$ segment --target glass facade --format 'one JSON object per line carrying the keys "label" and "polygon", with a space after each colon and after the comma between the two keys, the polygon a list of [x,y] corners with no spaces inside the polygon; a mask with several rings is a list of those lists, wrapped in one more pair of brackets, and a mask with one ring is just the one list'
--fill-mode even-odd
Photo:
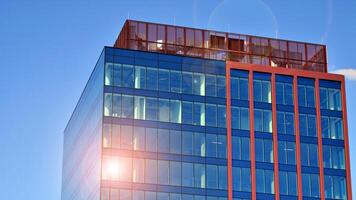
{"label": "glass facade", "polygon": [[[300,73],[294,69],[322,71],[324,62],[320,55],[313,57],[315,53],[324,51],[310,44],[235,35],[207,32],[200,30],[132,21],[126,25],[128,39],[119,38],[116,45],[127,45],[136,50],[105,47],[73,114],[65,130],[62,199],[143,200],[236,200],[259,199],[350,199],[347,135],[346,119],[344,113],[342,81],[339,77],[323,78],[320,73],[315,77],[309,73]],[[288,68],[295,70],[279,68],[271,69],[254,65],[245,67],[246,63]],[[233,54],[237,47],[251,53]],[[241,60],[232,64],[224,61],[235,60]],[[276,51],[277,47],[286,51]],[[207,50],[201,55],[201,49]]]}

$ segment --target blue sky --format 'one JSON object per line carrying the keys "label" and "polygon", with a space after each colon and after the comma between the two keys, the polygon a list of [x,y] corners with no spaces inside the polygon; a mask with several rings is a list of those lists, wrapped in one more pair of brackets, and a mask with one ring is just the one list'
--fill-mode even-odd
{"label": "blue sky", "polygon": [[0,199],[19,199],[50,200],[60,199],[61,181],[63,131],[68,120],[103,47],[113,44],[126,18],[195,27],[280,38],[327,44],[329,70],[347,74],[348,79],[346,83],[351,160],[354,191],[356,191],[356,137],[353,130],[356,130],[356,107],[353,102],[356,102],[356,66],[354,45],[356,47],[356,1],[305,0],[301,1],[286,1],[256,0],[244,1],[236,0],[214,1],[195,0],[167,1],[92,1],[88,0],[68,1],[24,1],[12,0],[0,2],[0,161]]}

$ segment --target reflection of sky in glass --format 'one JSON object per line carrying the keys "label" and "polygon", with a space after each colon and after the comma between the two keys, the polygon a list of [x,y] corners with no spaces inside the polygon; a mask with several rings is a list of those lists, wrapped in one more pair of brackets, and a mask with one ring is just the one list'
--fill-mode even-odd
{"label": "reflection of sky in glass", "polygon": [[[356,2],[349,2],[316,0],[288,1],[276,3],[270,0],[236,1],[228,0],[222,1],[155,1],[155,3],[138,1],[108,1],[95,3],[84,1],[58,2],[42,1],[13,1],[1,2],[0,11],[0,64],[1,68],[0,79],[0,122],[1,126],[0,153],[0,199],[26,199],[47,200],[60,199],[62,159],[62,132],[104,45],[112,46],[127,15],[133,19],[164,23],[273,37],[278,33],[279,38],[327,44],[329,71],[334,71],[343,68],[342,73],[355,74],[356,63],[355,58],[356,29],[354,21],[356,17]],[[356,82],[349,79],[346,83],[347,93],[349,131],[351,154],[356,151],[356,135],[352,134],[356,127],[355,121],[356,117],[355,106],[356,98],[355,94]],[[351,156],[352,176],[356,178],[356,156]],[[356,191],[356,184],[353,184],[353,191]]]}

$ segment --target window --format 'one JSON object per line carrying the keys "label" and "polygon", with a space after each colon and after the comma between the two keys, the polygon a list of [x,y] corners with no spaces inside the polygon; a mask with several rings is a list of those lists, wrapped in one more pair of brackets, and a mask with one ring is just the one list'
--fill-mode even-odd
{"label": "window", "polygon": [[170,91],[170,78],[169,74],[170,76],[169,70],[161,69],[159,69],[158,76],[159,77],[158,82],[159,90],[162,91]]}
{"label": "window", "polygon": [[112,85],[113,77],[112,78],[113,74],[113,63],[106,63],[105,68],[105,85]]}
{"label": "window", "polygon": [[247,78],[237,77],[231,77],[230,81],[231,89],[231,99],[248,100],[248,90],[249,92],[248,84],[248,80]]}
{"label": "window", "polygon": [[254,83],[254,101],[259,102],[271,103],[271,88],[270,81],[259,80],[255,80],[253,81]]}
{"label": "window", "polygon": [[194,155],[196,156],[200,156],[205,157],[205,134],[203,133],[195,132],[194,135]]}
{"label": "window", "polygon": [[159,117],[158,115],[159,121],[165,122],[169,122],[170,117],[169,119],[170,113],[169,115],[170,111],[169,113],[170,107],[169,100],[167,99],[159,99]]}
{"label": "window", "polygon": [[181,72],[177,71],[175,71],[171,70],[170,77],[170,81],[171,79],[170,83],[171,83],[170,87],[170,91],[173,92],[180,93],[181,91],[181,87],[182,79]]}
{"label": "window", "polygon": [[181,123],[181,102],[178,100],[171,100],[170,103],[170,122],[175,123]]}
{"label": "window", "polygon": [[205,188],[205,176],[206,178],[205,171],[205,165],[203,164],[199,164],[195,163],[194,166],[194,181],[195,187],[201,188]]}
{"label": "window", "polygon": [[158,88],[158,70],[155,68],[147,68],[146,75],[146,86],[147,86],[146,88],[150,90],[157,90]]}
{"label": "window", "polygon": [[302,166],[306,166],[317,167],[318,165],[318,146],[317,144],[313,144],[301,143],[301,154]]}
{"label": "window", "polygon": [[226,158],[227,154],[226,137],[225,135],[218,135],[218,141],[217,146],[218,154],[218,158]]}
{"label": "window", "polygon": [[145,161],[145,183],[156,184],[157,184],[157,160],[153,160],[147,159]]}
{"label": "window", "polygon": [[181,172],[182,170],[181,163],[179,162],[170,161],[170,172],[169,177],[170,177],[169,181],[170,185],[179,186],[181,186],[181,180],[182,176]]}
{"label": "window", "polygon": [[206,156],[209,157],[217,157],[217,150],[218,152],[217,147],[218,142],[217,139],[217,135],[213,134],[206,134]]}
{"label": "window", "polygon": [[256,161],[259,162],[264,162],[273,163],[273,144],[272,140],[267,139],[263,139],[257,138],[255,141],[255,147]]}
{"label": "window", "polygon": [[232,158],[238,160],[250,160],[250,139],[246,137],[232,136]]}
{"label": "window", "polygon": [[145,128],[141,127],[134,127],[133,138],[133,150],[140,151],[145,151]]}
{"label": "window", "polygon": [[121,95],[117,94],[113,94],[112,97],[112,116],[115,117],[120,117],[121,115],[122,110],[121,109]]}
{"label": "window", "polygon": [[194,136],[193,132],[188,132],[184,131],[183,133],[182,131],[182,154],[189,155],[193,155],[193,147],[194,142],[193,138]]}
{"label": "window", "polygon": [[315,95],[314,86],[298,85],[298,106],[305,107],[309,107],[314,108],[315,106]]}
{"label": "window", "polygon": [[205,126],[205,104],[201,103],[194,102],[193,115],[194,113],[193,120],[193,124],[196,125]]}
{"label": "window", "polygon": [[193,83],[193,74],[189,72],[183,72],[182,75],[183,76],[182,83],[182,92],[186,94],[192,94],[193,92],[193,87],[192,89]]}
{"label": "window", "polygon": [[102,146],[105,147],[111,147],[111,124],[103,124],[103,137]]}
{"label": "window", "polygon": [[182,111],[183,109],[182,118],[182,123],[185,124],[193,124],[193,104],[194,103],[190,102],[183,101],[182,104]]}
{"label": "window", "polygon": [[307,114],[299,114],[299,123],[300,135],[303,136],[316,137],[316,119],[315,115]]}
{"label": "window", "polygon": [[273,171],[271,170],[256,169],[256,191],[259,193],[265,193],[274,194],[274,178]]}
{"label": "window", "polygon": [[111,127],[112,125],[112,130],[111,135],[112,133],[111,146],[114,148],[120,148],[121,144],[121,127],[120,125],[112,124]]}
{"label": "window", "polygon": [[319,191],[320,190],[319,183],[319,176],[316,174],[310,174],[302,173],[302,190],[303,196],[311,197],[315,197],[317,198],[320,196]]}
{"label": "window", "polygon": [[232,167],[233,181],[233,190],[235,191],[239,191],[250,192],[251,190],[251,181],[250,168],[244,168],[236,167]]}
{"label": "window", "polygon": [[288,105],[293,105],[293,84],[287,83],[277,82],[276,85],[276,102],[277,104]]}
{"label": "window", "polygon": [[226,127],[226,106],[224,105],[217,105],[217,127],[224,128]]}
{"label": "window", "polygon": [[238,107],[231,106],[231,116],[232,114],[231,123],[232,123],[231,125],[233,129],[249,130],[249,112],[248,108]]}
{"label": "window", "polygon": [[170,130],[170,153],[179,154],[181,154],[181,146],[182,148],[181,139],[181,133],[180,131]]}
{"label": "window", "polygon": [[295,165],[296,161],[295,147],[295,143],[293,142],[282,141],[278,141],[278,158],[279,163],[284,164],[286,164]]}
{"label": "window", "polygon": [[105,93],[104,98],[104,116],[111,116],[112,114],[112,94],[110,93]]}
{"label": "window", "polygon": [[345,169],[345,159],[344,148],[342,147],[331,146],[327,145],[323,145],[323,159],[324,167],[326,168],[341,169]]}
{"label": "window", "polygon": [[146,108],[145,114],[146,120],[152,120],[156,121],[158,118],[158,102],[157,98],[152,98],[146,97],[146,105],[145,110]]}
{"label": "window", "polygon": [[135,88],[140,89],[145,89],[146,87],[146,67],[139,66],[135,66]]}
{"label": "window", "polygon": [[323,138],[336,139],[338,139],[342,140],[343,138],[343,123],[342,118],[332,117],[322,116],[321,118],[322,134]]}
{"label": "window", "polygon": [[137,158],[133,158],[133,182],[140,183],[144,183],[144,159]]}
{"label": "window", "polygon": [[255,109],[254,112],[254,125],[255,131],[272,133],[272,112],[269,110],[265,110]]}
{"label": "window", "polygon": [[182,186],[189,187],[194,187],[194,169],[193,171],[194,166],[193,163],[187,163],[183,162],[182,165]]}
{"label": "window", "polygon": [[277,113],[277,130],[278,134],[283,134],[294,135],[294,113],[287,112],[283,112],[279,111]]}
{"label": "window", "polygon": [[217,86],[216,84],[217,92],[217,97],[225,98],[226,94],[226,77],[224,76],[217,76],[217,84],[216,82]]}
{"label": "window", "polygon": [[320,87],[320,105],[321,109],[325,109],[341,111],[342,110],[341,105],[341,98],[340,89],[326,88]]}
{"label": "window", "polygon": [[193,76],[193,94],[203,96],[205,96],[205,78],[204,74],[198,73],[194,73]]}
{"label": "window", "polygon": [[135,96],[134,99],[134,118],[137,119],[145,119],[145,97],[139,96]]}
{"label": "window", "polygon": [[215,104],[207,104],[205,105],[206,111],[206,124],[207,126],[211,126],[216,127],[217,125],[217,109]]}
{"label": "window", "polygon": [[133,127],[131,126],[127,126],[123,125],[122,127],[121,125],[121,132],[120,130],[121,135],[119,136],[121,136],[120,140],[121,142],[120,146],[122,149],[126,149],[131,150],[132,148],[133,131]]}
{"label": "window", "polygon": [[290,172],[280,171],[279,174],[279,178],[280,194],[285,195],[297,195],[297,183],[296,172]]}
{"label": "window", "polygon": [[124,118],[133,118],[133,106],[134,108],[133,103],[134,105],[133,99],[134,101],[133,96],[129,95],[122,95],[122,110],[121,117]]}
{"label": "window", "polygon": [[206,78],[206,86],[205,90],[206,92],[206,96],[210,96],[215,97],[217,93],[216,84],[216,76],[214,75],[208,75],[207,73],[205,80]]}
{"label": "window", "polygon": [[170,134],[168,129],[158,129],[158,152],[165,153],[169,153],[170,151]]}
{"label": "window", "polygon": [[157,129],[153,128],[146,128],[146,139],[145,137],[146,143],[146,151],[153,152],[157,152],[158,137],[157,136]]}
{"label": "window", "polygon": [[122,86],[125,87],[133,88],[134,86],[134,67],[131,65],[123,65],[122,70]]}
{"label": "window", "polygon": [[206,166],[207,170],[207,188],[214,189],[218,189],[218,181],[219,183],[218,176],[218,166],[214,165],[208,165]]}
{"label": "window", "polygon": [[346,181],[345,177],[337,176],[331,176],[327,175],[324,177],[325,185],[325,196],[326,198],[339,199],[347,199],[347,194]]}
{"label": "window", "polygon": [[228,181],[227,174],[227,167],[225,166],[218,166],[219,176],[219,189],[223,189],[226,190],[227,188],[227,179]]}

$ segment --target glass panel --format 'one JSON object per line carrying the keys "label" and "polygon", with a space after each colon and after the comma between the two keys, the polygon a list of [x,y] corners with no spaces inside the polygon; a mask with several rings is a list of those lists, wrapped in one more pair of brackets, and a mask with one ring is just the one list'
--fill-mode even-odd
{"label": "glass panel", "polygon": [[231,107],[231,127],[234,129],[239,129],[240,127],[240,111],[238,107]]}
{"label": "glass panel", "polygon": [[306,99],[305,86],[300,86],[299,84],[298,89],[298,105],[304,107],[306,107],[307,103],[306,105]]}
{"label": "glass panel", "polygon": [[248,79],[243,78],[239,78],[239,96],[240,100],[247,100],[249,99],[248,94],[249,96],[248,80]]}
{"label": "glass panel", "polygon": [[193,80],[193,94],[198,95],[205,96],[205,78],[204,74],[198,73],[194,73]]}
{"label": "glass panel", "polygon": [[122,112],[121,117],[126,118],[133,118],[133,106],[134,108],[133,103],[134,105],[133,99],[134,101],[133,96],[127,95],[122,95]]}
{"label": "glass panel", "polygon": [[182,108],[183,112],[182,117],[183,124],[192,124],[193,122],[193,103],[191,102],[184,102],[183,100],[182,104]]}
{"label": "glass panel", "polygon": [[114,63],[113,70],[112,78],[113,78],[112,82],[111,82],[113,86],[121,86],[122,73],[121,64],[118,64]]}
{"label": "glass panel", "polygon": [[219,171],[219,189],[223,189],[226,190],[227,188],[227,179],[228,181],[227,174],[227,167],[225,166],[220,166],[218,167]]}
{"label": "glass panel", "polygon": [[250,130],[250,124],[249,113],[249,109],[247,108],[240,108],[241,125],[241,129],[244,130]]}
{"label": "glass panel", "polygon": [[182,132],[182,153],[186,155],[193,155],[193,132]]}
{"label": "glass panel", "polygon": [[217,157],[217,143],[218,143],[217,139],[217,135],[213,134],[206,134],[206,141],[207,145],[206,150],[206,156],[209,157]]}
{"label": "glass panel", "polygon": [[201,164],[194,164],[194,179],[195,187],[201,188],[205,188],[205,165]]}
{"label": "glass panel", "polygon": [[214,75],[206,75],[206,96],[214,96],[212,97],[216,96],[216,76]]}
{"label": "glass panel", "polygon": [[181,91],[181,85],[182,79],[181,72],[177,71],[175,71],[171,70],[170,76],[171,82],[170,80],[171,86],[170,84],[171,90],[169,91],[174,92],[180,93]]}
{"label": "glass panel", "polygon": [[266,132],[272,133],[272,115],[271,111],[267,110],[266,109],[263,113],[263,131]]}
{"label": "glass panel", "polygon": [[207,126],[211,126],[216,127],[217,125],[217,110],[216,105],[212,104],[208,104],[204,105],[206,106],[206,124]]}
{"label": "glass panel", "polygon": [[159,86],[159,90],[162,91],[170,91],[170,81],[169,70],[159,69],[158,75],[159,77],[158,82]]}
{"label": "glass panel", "polygon": [[180,162],[176,162],[170,161],[170,185],[179,186],[181,186],[181,182],[182,176],[181,171],[182,171],[181,167],[181,163]]}
{"label": "glass panel", "polygon": [[225,96],[226,90],[226,77],[222,76],[217,76],[217,95],[218,97],[225,98],[226,94]]}
{"label": "glass panel", "polygon": [[193,164],[191,163],[187,163],[183,162],[182,165],[182,186],[189,187],[193,187],[194,185],[194,179],[193,168]]}
{"label": "glass panel", "polygon": [[146,159],[145,168],[145,183],[157,184],[157,161],[155,160]]}
{"label": "glass panel", "polygon": [[218,189],[218,167],[215,165],[207,165],[207,188],[216,189]]}
{"label": "glass panel", "polygon": [[132,148],[132,143],[133,127],[131,126],[126,126],[122,125],[121,128],[121,145],[120,145],[122,149],[127,149],[131,150]]}
{"label": "glass panel", "polygon": [[169,113],[170,107],[169,100],[165,99],[159,99],[159,121],[168,122],[169,122],[169,118],[170,114],[169,115],[170,111]]}
{"label": "glass panel", "polygon": [[183,72],[182,75],[183,75],[182,88],[182,92],[186,94],[192,94],[193,92],[192,85],[193,87],[193,74],[189,72]]}
{"label": "glass panel", "polygon": [[110,93],[105,93],[104,102],[104,116],[111,116],[112,114],[112,94]]}
{"label": "glass panel", "polygon": [[285,104],[288,105],[293,105],[293,85],[291,84],[284,84],[284,96]]}
{"label": "glass panel", "polygon": [[231,99],[238,99],[239,96],[238,95],[239,92],[238,87],[238,78],[234,77],[231,77],[230,79],[230,83],[231,87],[230,85],[231,89],[230,87],[231,95]]}
{"label": "glass panel", "polygon": [[134,86],[134,67],[131,65],[123,65],[122,72],[122,86],[125,87],[133,88]]}
{"label": "glass panel", "polygon": [[155,120],[153,121],[157,120],[158,114],[158,109],[157,104],[158,106],[158,100],[156,98],[152,98],[146,97],[146,109],[145,114],[146,120]]}
{"label": "glass panel", "polygon": [[134,118],[137,119],[145,119],[145,97],[135,96],[134,99]]}
{"label": "glass panel", "polygon": [[121,136],[121,129],[120,125],[112,124],[112,141],[111,146],[114,148],[120,148],[121,138],[120,140]]}
{"label": "glass panel", "polygon": [[328,92],[326,88],[320,88],[320,108],[323,109],[328,109]]}
{"label": "glass panel", "polygon": [[218,135],[218,144],[217,142],[218,146],[217,144],[218,152],[218,157],[221,158],[226,158],[227,151],[226,142],[226,136],[224,135]]}
{"label": "glass panel", "polygon": [[157,129],[153,128],[146,128],[146,151],[155,152],[157,152],[157,142],[158,144],[157,139],[158,141],[157,134]]}
{"label": "glass panel", "polygon": [[113,94],[112,99],[113,103],[112,101],[113,104],[112,107],[113,105],[112,110],[112,116],[115,117],[120,117],[121,115],[121,95],[117,94]]}
{"label": "glass panel", "polygon": [[169,134],[170,136],[169,131],[168,129],[158,129],[158,152],[167,153],[171,152],[168,150],[170,150],[169,145],[170,143]]}
{"label": "glass panel", "polygon": [[145,89],[146,87],[146,68],[144,67],[139,66],[135,66],[135,88],[141,89]]}
{"label": "glass panel", "polygon": [[254,98],[254,102],[255,101],[261,102],[262,100],[262,85],[261,81],[255,80],[253,82],[254,86],[253,84],[254,95],[253,93]]}
{"label": "glass panel", "polygon": [[170,152],[172,153],[181,154],[181,132],[179,131],[170,130]]}
{"label": "glass panel", "polygon": [[144,159],[134,158],[133,159],[133,182],[142,183],[144,183]]}
{"label": "glass panel", "polygon": [[263,114],[262,110],[256,110],[255,108],[254,113],[254,130],[257,131],[263,131],[263,127],[262,118],[263,120],[262,116]]}
{"label": "glass panel", "polygon": [[306,95],[307,93],[306,97],[307,105],[309,107],[315,107],[315,96],[314,87],[306,87]]}
{"label": "glass panel", "polygon": [[226,106],[224,105],[218,105],[217,116],[218,114],[217,118],[218,116],[217,121],[218,119],[217,124],[218,122],[217,126],[223,128],[227,127],[226,126]]}
{"label": "glass panel", "polygon": [[284,104],[284,84],[282,83],[278,83],[277,81],[276,86],[276,103],[279,104]]}
{"label": "glass panel", "polygon": [[133,191],[132,192],[132,200],[138,200],[145,199],[145,193],[142,191],[135,190]]}
{"label": "glass panel", "polygon": [[181,123],[181,102],[177,100],[171,100],[170,103],[170,122],[175,123]]}
{"label": "glass panel", "polygon": [[250,192],[251,190],[251,178],[250,169],[248,168],[242,168],[241,175],[242,173],[242,181],[241,179],[242,185],[242,191]]}
{"label": "glass panel", "polygon": [[262,81],[262,102],[271,103],[271,89],[270,82],[268,81]]}
{"label": "glass panel", "polygon": [[193,116],[194,114],[193,120],[193,124],[196,125],[205,126],[205,104],[201,103],[196,103],[195,101],[194,105],[194,109]]}
{"label": "glass panel", "polygon": [[146,150],[145,149],[145,129],[142,127],[134,127],[133,142],[133,150],[142,151]]}
{"label": "glass panel", "polygon": [[204,157],[205,155],[205,134],[203,133],[195,132],[194,135],[194,155],[199,156],[200,156]]}
{"label": "glass panel", "polygon": [[147,68],[147,72],[145,73],[147,73],[146,78],[147,89],[152,90],[157,90],[158,86],[157,84],[158,80],[158,73],[156,68]]}

